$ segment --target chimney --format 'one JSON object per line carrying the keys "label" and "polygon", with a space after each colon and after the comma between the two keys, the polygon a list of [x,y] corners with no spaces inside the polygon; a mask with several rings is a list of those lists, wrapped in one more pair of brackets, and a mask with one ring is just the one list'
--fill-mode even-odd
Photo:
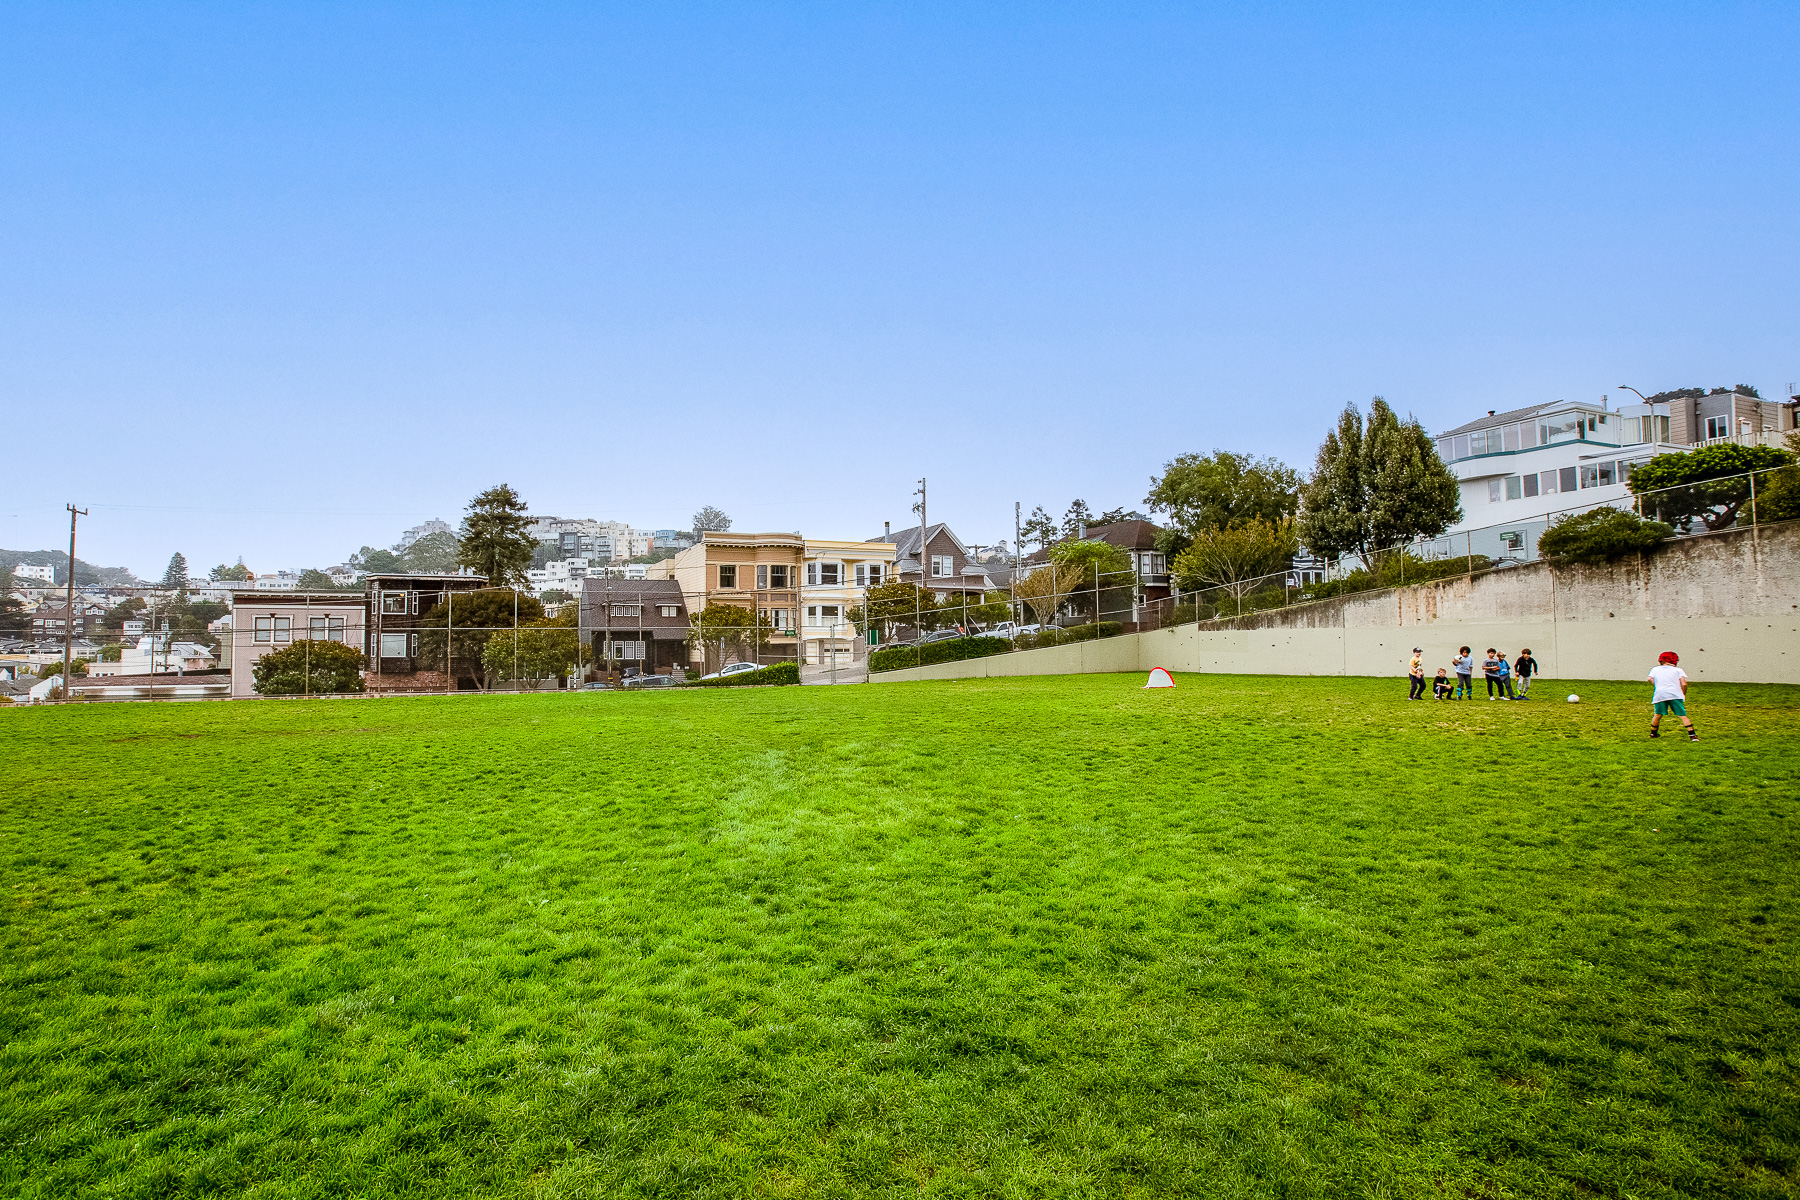
{"label": "chimney", "polygon": [[891,522],[884,521],[884,530],[883,541],[891,541]]}
{"label": "chimney", "polygon": [[1487,410],[1487,415],[1491,417],[1496,414],[1496,410]]}

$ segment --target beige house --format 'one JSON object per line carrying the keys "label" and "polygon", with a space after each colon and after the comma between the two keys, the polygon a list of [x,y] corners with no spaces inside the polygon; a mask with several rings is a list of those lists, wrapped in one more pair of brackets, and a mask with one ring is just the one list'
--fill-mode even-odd
{"label": "beige house", "polygon": [[649,566],[649,578],[675,579],[681,589],[689,615],[699,614],[710,604],[730,605],[753,612],[773,631],[759,643],[740,648],[727,644],[722,652],[696,642],[692,651],[695,666],[717,670],[716,658],[771,662],[790,661],[796,657],[801,578],[807,543],[798,533],[705,532],[702,540],[674,557]]}
{"label": "beige house", "polygon": [[367,600],[362,594],[337,592],[276,592],[234,591],[233,628],[219,635],[230,640],[231,694],[234,698],[255,697],[253,664],[264,655],[306,639],[342,642],[367,655]]}
{"label": "beige house", "polygon": [[894,543],[853,540],[807,539],[801,598],[801,637],[803,662],[813,665],[846,665],[866,655],[866,649],[848,615],[863,603],[869,588],[892,581],[896,552]]}

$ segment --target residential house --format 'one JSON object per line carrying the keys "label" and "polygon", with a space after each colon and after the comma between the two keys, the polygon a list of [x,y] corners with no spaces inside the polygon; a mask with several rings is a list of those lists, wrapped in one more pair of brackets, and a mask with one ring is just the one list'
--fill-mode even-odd
{"label": "residential house", "polygon": [[850,612],[864,603],[868,589],[891,579],[897,548],[890,542],[806,539],[802,600],[802,662],[815,665],[846,664],[867,651],[850,620]]}
{"label": "residential house", "polygon": [[33,564],[19,563],[13,567],[14,577],[21,579],[33,579],[41,581],[47,584],[54,585],[56,579],[54,566],[47,564]]}
{"label": "residential house", "polygon": [[[298,589],[299,573],[289,570],[261,574],[249,583],[249,587],[257,592],[276,591],[294,592]],[[234,594],[241,590],[240,585],[226,584]]]}
{"label": "residential house", "polygon": [[[456,689],[475,689],[481,665],[464,654],[460,639],[457,643],[457,655],[450,664],[451,670],[424,668],[421,652],[421,621],[445,607],[449,625],[455,626],[456,595],[487,589],[486,577],[473,575],[391,573],[367,575],[364,601],[368,631],[365,651],[369,656],[369,667],[364,676],[365,689],[372,692],[450,691],[453,678]],[[437,649],[444,647],[440,633]]]}
{"label": "residential house", "polygon": [[1005,580],[1004,568],[974,562],[966,545],[946,525],[938,522],[921,531],[916,525],[868,539],[869,543],[886,544],[894,546],[893,578],[931,590],[939,604],[951,596],[962,595],[972,604],[981,600],[986,592],[1003,587]]}
{"label": "residential house", "polygon": [[[1497,558],[1535,556],[1535,541],[1554,514],[1625,502],[1629,508],[1629,478],[1634,469],[1654,456],[1733,438],[1730,425],[1749,404],[1763,404],[1741,396],[1725,395],[1698,400],[1612,406],[1607,402],[1561,401],[1488,414],[1437,436],[1438,454],[1458,479],[1464,518],[1428,546],[1434,554],[1471,553]],[[1751,441],[1778,436],[1773,430],[1756,430]],[[1781,406],[1768,405],[1777,416]]]}
{"label": "residential house", "polygon": [[[32,635],[39,638],[63,638],[69,635],[71,625],[70,610],[66,599],[59,601],[46,599],[30,613]],[[74,632],[76,636],[87,636],[99,631],[106,609],[103,603],[77,595],[74,605]]]}
{"label": "residential house", "polygon": [[13,703],[42,703],[50,700],[50,693],[61,685],[61,674],[40,678],[27,677],[21,680],[8,680],[0,681],[0,697]]}
{"label": "residential house", "polygon": [[[750,610],[774,632],[765,640],[755,639],[754,662],[790,660],[796,658],[800,581],[806,553],[806,540],[798,533],[748,533],[707,531],[699,542],[671,558],[650,565],[650,579],[674,579],[681,587],[689,613],[699,613],[711,604],[722,604]],[[702,645],[692,647],[696,664],[704,662]]]}
{"label": "residential house", "polygon": [[592,650],[592,662],[607,673],[676,674],[684,672],[691,658],[687,641],[690,631],[686,600],[681,585],[673,579],[590,578],[584,581],[580,597],[579,629]]}
{"label": "residential house", "polygon": [[[1108,543],[1125,551],[1132,575],[1128,603],[1122,603],[1115,610],[1113,599],[1107,598],[1102,619],[1134,623],[1143,623],[1149,613],[1161,613],[1172,593],[1172,580],[1167,555],[1157,547],[1157,538],[1164,531],[1146,519],[1134,518],[1103,525],[1088,526],[1079,532],[1082,538]],[[1045,546],[1024,559],[1019,573],[1024,576],[1049,561],[1049,549]],[[1124,579],[1108,578],[1101,581],[1111,596]]]}
{"label": "residential house", "polygon": [[252,590],[236,592],[233,613],[213,624],[225,626],[216,632],[229,645],[230,695],[241,698],[255,696],[253,665],[266,655],[303,640],[341,642],[366,655],[368,651],[368,598],[362,594],[318,591],[273,595]]}

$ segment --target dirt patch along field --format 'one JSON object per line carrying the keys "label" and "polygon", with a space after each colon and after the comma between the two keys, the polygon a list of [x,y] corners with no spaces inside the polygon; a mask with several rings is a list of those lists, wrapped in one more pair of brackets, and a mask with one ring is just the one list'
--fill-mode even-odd
{"label": "dirt patch along field", "polygon": [[1647,739],[1648,686],[1583,683],[1575,706],[1548,680],[1531,702],[1406,703],[1405,681],[1180,676],[1175,691],[1141,691],[1140,676],[1075,676],[868,687],[57,708],[0,713],[8,770],[0,826],[0,1193],[19,1196],[831,1195],[1788,1196],[1800,1194],[1799,688],[1697,684],[1691,708],[1704,740]]}

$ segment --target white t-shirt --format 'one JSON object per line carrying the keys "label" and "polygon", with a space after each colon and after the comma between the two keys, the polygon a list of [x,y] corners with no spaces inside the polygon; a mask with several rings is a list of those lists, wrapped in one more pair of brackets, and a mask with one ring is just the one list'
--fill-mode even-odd
{"label": "white t-shirt", "polygon": [[1683,670],[1677,666],[1669,664],[1661,664],[1651,670],[1647,678],[1654,686],[1653,703],[1658,702],[1684,699],[1682,684],[1688,678]]}

